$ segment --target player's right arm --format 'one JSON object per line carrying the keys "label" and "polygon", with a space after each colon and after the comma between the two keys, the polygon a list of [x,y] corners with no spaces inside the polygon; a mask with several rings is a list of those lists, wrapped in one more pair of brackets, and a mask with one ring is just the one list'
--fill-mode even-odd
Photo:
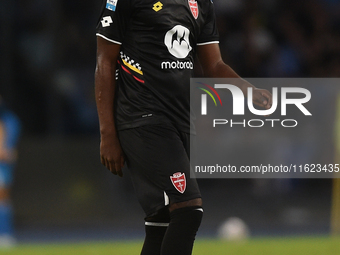
{"label": "player's right arm", "polygon": [[106,40],[99,36],[97,36],[97,63],[95,73],[95,93],[100,129],[100,135],[101,139],[100,146],[100,151],[101,163],[109,169],[114,174],[122,176],[122,168],[124,164],[123,152],[122,151],[117,134],[114,117],[114,103],[116,82],[115,77],[117,61],[120,50],[120,45]]}

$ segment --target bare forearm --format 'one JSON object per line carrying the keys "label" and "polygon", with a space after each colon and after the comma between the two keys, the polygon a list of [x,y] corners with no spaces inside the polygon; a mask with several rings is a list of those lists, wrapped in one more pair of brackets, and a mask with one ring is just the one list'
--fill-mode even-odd
{"label": "bare forearm", "polygon": [[114,118],[114,108],[115,88],[116,82],[115,77],[117,61],[120,49],[120,45],[112,43],[100,37],[97,37],[97,64],[95,74],[95,93],[97,108],[99,118],[100,130],[101,135],[112,135],[116,136],[116,132]]}
{"label": "bare forearm", "polygon": [[203,70],[205,76],[213,78],[235,78],[234,83],[242,90],[245,95],[247,95],[247,87],[255,87],[249,83],[241,78],[230,66],[224,63],[221,56],[220,50],[218,44],[207,44],[209,45],[198,46],[198,54]]}
{"label": "bare forearm", "polygon": [[114,115],[114,107],[115,85],[115,75],[116,63],[98,63],[96,68],[95,75],[95,94],[98,114],[100,127],[100,131],[101,135],[110,134],[115,134],[116,132],[115,128]]}
{"label": "bare forearm", "polygon": [[216,78],[235,78],[235,80],[233,80],[234,85],[238,86],[243,92],[245,96],[246,94],[247,96],[247,88],[250,87],[255,88],[254,86],[245,80],[240,77],[230,66],[226,64],[221,60],[217,62],[214,69],[213,70],[210,75],[212,75],[209,77]]}
{"label": "bare forearm", "polygon": [[115,90],[116,82],[115,78],[117,61],[120,50],[120,45],[112,43],[100,37],[97,37],[97,65],[95,73],[95,94],[100,127],[101,140],[100,147],[100,151],[101,163],[109,169],[113,174],[121,176],[123,175],[122,170],[124,163],[124,158],[117,134],[114,117],[114,108]]}
{"label": "bare forearm", "polygon": [[253,102],[257,105],[269,109],[272,103],[272,97],[271,93],[266,90],[256,88],[251,84],[245,80],[240,77],[230,66],[224,63],[221,56],[220,50],[218,44],[208,44],[206,45],[202,45],[198,47],[198,54],[203,70],[205,76],[215,78],[234,78],[233,85],[237,86],[242,90],[243,94],[247,96],[248,94],[247,92],[249,87],[253,87]]}

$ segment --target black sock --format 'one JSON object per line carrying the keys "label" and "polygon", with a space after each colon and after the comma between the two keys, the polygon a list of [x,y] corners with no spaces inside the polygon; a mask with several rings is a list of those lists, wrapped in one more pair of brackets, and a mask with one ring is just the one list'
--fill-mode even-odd
{"label": "black sock", "polygon": [[196,206],[192,207],[186,207],[177,209],[170,213],[171,220],[164,237],[161,249],[161,255],[188,255],[192,254],[193,243],[195,239],[196,233],[200,225],[203,214],[203,208]]}
{"label": "black sock", "polygon": [[162,247],[163,238],[167,229],[167,227],[169,223],[162,223],[146,222],[145,229],[146,234],[143,246],[141,253],[141,255],[160,255],[161,245]]}

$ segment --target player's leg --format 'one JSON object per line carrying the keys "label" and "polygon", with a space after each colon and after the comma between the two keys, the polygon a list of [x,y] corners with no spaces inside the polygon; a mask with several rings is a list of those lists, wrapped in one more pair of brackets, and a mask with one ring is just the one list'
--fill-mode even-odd
{"label": "player's leg", "polygon": [[[146,233],[142,250],[140,255],[159,255],[163,246],[164,252],[161,254],[191,254],[192,248],[196,233],[200,224],[203,211],[202,209],[202,200],[199,198],[170,205],[161,209],[154,215],[145,218],[145,233]],[[168,230],[169,222],[171,223],[171,227]],[[163,240],[166,233],[165,242]],[[176,246],[172,245],[177,242]],[[172,219],[170,222],[170,216]]]}
{"label": "player's leg", "polygon": [[199,198],[187,201],[173,204],[169,206],[170,214],[170,223],[167,230],[162,243],[161,255],[170,255],[174,254],[179,255],[190,255],[192,252],[194,241],[203,216],[202,202],[203,201]]}
{"label": "player's leg", "polygon": [[158,151],[153,144],[157,139],[158,135],[153,135],[152,127],[144,127],[136,128],[120,131],[119,136],[120,142],[125,155],[128,168],[134,187],[138,199],[146,215],[145,220],[145,237],[141,255],[160,255],[161,246],[163,241],[163,238],[170,221],[170,216],[168,208],[169,200],[164,191],[161,187],[160,182],[154,181],[159,179],[158,163],[153,161],[159,156],[152,154]]}
{"label": "player's leg", "polygon": [[3,237],[12,236],[13,229],[12,228],[12,212],[10,203],[9,198],[9,190],[5,188],[0,186],[0,243],[1,245],[1,240]]}
{"label": "player's leg", "polygon": [[13,216],[12,207],[10,202],[9,191],[9,169],[6,169],[8,168],[1,165],[0,166],[0,247],[3,246],[10,246],[14,245],[13,228]]}
{"label": "player's leg", "polygon": [[[162,251],[168,250],[167,246],[176,246],[171,240],[186,245],[179,247],[175,250],[169,248],[169,252],[174,252],[163,254],[190,255],[194,238],[202,216],[200,193],[195,179],[190,179],[190,164],[188,156],[182,140],[177,130],[170,126],[152,125],[119,132],[119,137],[126,159],[129,170],[139,201],[143,208],[147,216],[146,227],[146,237],[143,249],[142,254],[160,254],[160,249],[159,245],[165,232],[164,226],[161,231],[159,224],[152,224],[151,220],[155,220],[153,217],[158,211],[168,205],[170,199],[171,207],[171,218],[170,225],[167,229],[166,234],[167,241],[163,239]],[[180,232],[184,233],[176,236],[175,238],[175,234]],[[148,240],[153,239],[155,243]],[[157,229],[155,225],[159,225]],[[145,253],[147,249],[149,253]]]}
{"label": "player's leg", "polygon": [[168,208],[166,207],[165,207],[161,209],[154,215],[145,218],[145,237],[143,247],[141,253],[141,255],[159,255],[160,253],[161,248],[163,240],[165,234],[170,221],[170,217]]}
{"label": "player's leg", "polygon": [[[161,254],[164,255],[176,254],[181,255],[187,255],[191,254],[196,234],[201,222],[202,216],[203,216],[202,199],[199,197],[185,201],[185,196],[181,197],[179,193],[175,190],[171,190],[175,192],[168,191],[171,203],[169,207],[170,215],[171,218],[170,223],[163,241]],[[179,134],[186,153],[187,164],[189,165],[186,169],[190,169],[190,165],[188,161],[190,157],[190,145],[195,143],[194,137],[187,133],[180,132]],[[199,193],[196,179],[190,178],[187,181],[188,189]],[[189,173],[187,172],[187,176],[189,177]]]}

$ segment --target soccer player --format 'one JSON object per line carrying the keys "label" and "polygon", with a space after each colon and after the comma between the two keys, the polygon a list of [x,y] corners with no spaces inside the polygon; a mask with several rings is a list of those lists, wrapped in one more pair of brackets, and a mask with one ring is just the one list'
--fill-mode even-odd
{"label": "soccer player", "polygon": [[[195,179],[190,178],[189,147],[190,135],[194,133],[190,128],[190,107],[189,96],[190,78],[192,74],[195,55],[200,60],[205,76],[210,77],[240,78],[235,72],[221,60],[213,4],[211,0],[105,0],[97,27],[97,65],[95,73],[95,92],[100,126],[101,142],[100,146],[101,162],[114,174],[122,176],[122,167],[126,161],[138,199],[146,215],[145,220],[146,235],[141,255],[187,255],[191,254],[196,233],[200,225],[203,212],[201,195]],[[254,88],[253,97],[254,103],[268,109],[271,105],[271,95],[268,91]],[[239,86],[245,94],[247,87],[252,85],[240,79]]]}
{"label": "soccer player", "polygon": [[12,181],[13,171],[16,160],[16,147],[20,133],[20,122],[16,115],[5,107],[5,105],[3,101],[0,96],[0,247],[6,247],[11,246],[15,243],[13,227],[13,214],[11,206],[10,194],[9,194]]}

